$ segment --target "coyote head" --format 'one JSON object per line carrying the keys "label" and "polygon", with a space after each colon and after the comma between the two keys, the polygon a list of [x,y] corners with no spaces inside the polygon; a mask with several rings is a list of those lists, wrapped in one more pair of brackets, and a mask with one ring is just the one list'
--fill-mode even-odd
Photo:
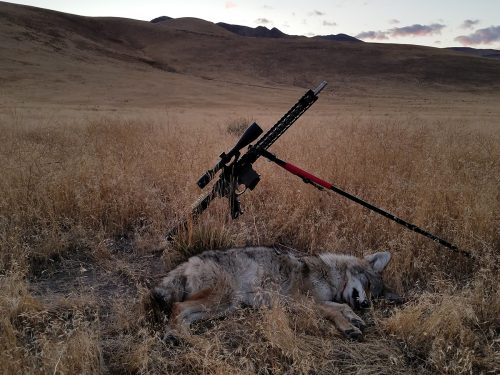
{"label": "coyote head", "polygon": [[401,298],[388,290],[385,286],[382,279],[382,273],[388,264],[392,255],[388,252],[377,252],[361,259],[353,256],[334,256],[330,259],[321,258],[328,263],[335,263],[335,267],[342,275],[342,290],[340,294],[342,302],[346,303],[355,309],[360,309],[369,308],[371,304],[371,297],[378,298],[384,297],[394,302],[401,302]]}

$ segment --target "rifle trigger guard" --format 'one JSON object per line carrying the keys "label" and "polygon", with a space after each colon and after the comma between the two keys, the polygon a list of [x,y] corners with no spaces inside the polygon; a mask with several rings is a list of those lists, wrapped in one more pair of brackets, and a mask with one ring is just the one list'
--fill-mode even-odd
{"label": "rifle trigger guard", "polygon": [[234,188],[234,192],[236,196],[239,196],[245,193],[247,189],[246,185],[244,188],[245,189],[239,190],[236,188]]}

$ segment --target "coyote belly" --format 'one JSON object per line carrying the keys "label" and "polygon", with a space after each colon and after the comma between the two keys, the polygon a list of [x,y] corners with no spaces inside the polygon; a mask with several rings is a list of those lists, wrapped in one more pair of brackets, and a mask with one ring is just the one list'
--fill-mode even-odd
{"label": "coyote belly", "polygon": [[326,253],[315,256],[298,257],[290,252],[263,247],[232,248],[224,251],[208,251],[193,257],[170,272],[152,292],[154,299],[170,317],[169,324],[172,329],[187,327],[194,322],[224,316],[242,306],[248,306],[256,308],[271,305],[273,296],[297,297],[301,295],[307,295],[312,297],[321,313],[335,324],[340,331],[349,337],[356,338],[360,336],[365,324],[361,318],[351,310],[370,307],[370,295],[381,296],[384,291],[381,273],[390,260],[390,254],[386,252],[375,253],[364,258]]}

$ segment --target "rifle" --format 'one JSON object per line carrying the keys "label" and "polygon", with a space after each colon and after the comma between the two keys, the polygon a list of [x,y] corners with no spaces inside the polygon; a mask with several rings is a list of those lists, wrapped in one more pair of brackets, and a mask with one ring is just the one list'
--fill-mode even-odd
{"label": "rifle", "polygon": [[[221,153],[219,162],[200,177],[196,184],[202,189],[207,186],[220,170],[222,171],[218,179],[207,193],[198,198],[192,207],[190,217],[177,225],[166,234],[166,239],[171,239],[181,229],[186,227],[189,220],[194,220],[206,210],[214,199],[218,197],[227,197],[229,201],[231,216],[234,220],[243,213],[239,198],[247,189],[253,190],[260,181],[260,176],[253,168],[253,164],[261,155],[263,150],[267,149],[303,114],[317,101],[319,93],[327,86],[327,81],[322,81],[316,88],[308,90],[288,112],[265,134],[253,146],[249,146],[245,154],[241,155],[240,151],[256,140],[263,132],[259,125],[254,122],[249,126],[236,144],[228,153]],[[244,190],[238,190],[238,186],[244,186]]]}
{"label": "rifle", "polygon": [[[356,196],[350,194],[308,172],[290,163],[284,161],[266,150],[317,100],[319,94],[328,83],[323,80],[315,89],[309,90],[303,96],[255,145],[249,145],[254,141],[264,132],[254,121],[246,130],[237,143],[227,154],[223,152],[220,156],[220,160],[214,167],[210,169],[197,181],[197,185],[203,190],[221,169],[221,175],[210,191],[200,197],[192,206],[191,217],[194,219],[207,209],[212,201],[218,197],[228,197],[232,219],[239,217],[243,212],[241,208],[239,197],[248,189],[253,190],[260,180],[260,176],[252,167],[253,163],[262,156],[302,179],[305,183],[310,184],[321,190],[327,189],[343,196],[383,216],[452,250],[468,257],[472,257],[472,254],[427,231],[367,202]],[[167,236],[169,240],[181,228],[186,228],[188,221],[187,219],[168,232]],[[240,152],[245,146],[249,146],[247,151],[242,157]],[[238,190],[238,186],[244,186],[243,190]]]}

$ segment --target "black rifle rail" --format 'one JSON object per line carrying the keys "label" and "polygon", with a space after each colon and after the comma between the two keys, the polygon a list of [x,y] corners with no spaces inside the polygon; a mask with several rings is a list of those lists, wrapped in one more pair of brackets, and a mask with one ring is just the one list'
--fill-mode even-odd
{"label": "black rifle rail", "polygon": [[261,149],[267,150],[277,139],[283,135],[297,119],[315,103],[318,98],[311,89],[299,100],[299,102],[289,110],[261,139],[256,143],[254,147],[257,151]]}

